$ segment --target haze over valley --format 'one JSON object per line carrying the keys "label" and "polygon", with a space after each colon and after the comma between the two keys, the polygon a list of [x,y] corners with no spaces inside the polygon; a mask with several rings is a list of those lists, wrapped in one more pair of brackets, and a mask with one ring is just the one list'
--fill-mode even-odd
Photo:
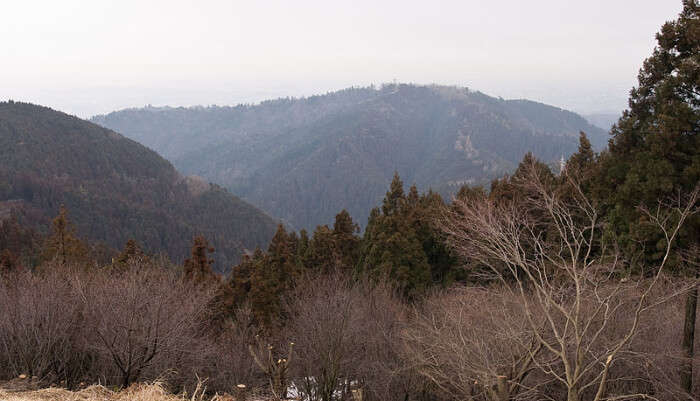
{"label": "haze over valley", "polygon": [[83,0],[4,1],[0,13],[0,401],[642,401],[700,401],[698,302],[700,287],[700,0],[375,1]]}

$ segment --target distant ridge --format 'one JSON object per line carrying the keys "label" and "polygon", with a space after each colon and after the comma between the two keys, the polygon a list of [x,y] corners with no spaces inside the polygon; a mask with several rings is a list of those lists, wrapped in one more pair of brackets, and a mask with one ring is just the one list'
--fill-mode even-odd
{"label": "distant ridge", "polygon": [[363,225],[370,210],[379,203],[396,169],[407,184],[418,184],[420,189],[432,188],[448,196],[464,183],[479,184],[513,170],[525,153],[531,151],[546,162],[554,162],[576,150],[579,131],[585,131],[595,146],[602,148],[607,142],[607,134],[575,113],[528,100],[504,100],[459,87],[392,84],[376,88],[351,88],[318,96],[296,99],[277,99],[256,104],[231,107],[157,108],[130,109],[93,117],[92,121],[115,130],[154,149],[173,162],[183,172],[199,175],[224,186],[275,216],[282,218],[296,228],[312,229],[315,225],[330,223],[337,212],[345,208]]}
{"label": "distant ridge", "polygon": [[72,116],[44,107],[20,102],[0,102],[0,217],[18,216],[23,224],[45,231],[61,204],[65,204],[80,235],[92,241],[100,241],[115,249],[121,249],[128,239],[134,238],[150,252],[164,252],[177,262],[187,255],[194,234],[204,234],[215,248],[216,268],[225,270],[238,261],[242,253],[258,246],[265,246],[274,233],[276,222],[269,216],[217,186],[200,179],[182,177],[170,163],[151,150],[110,130]]}
{"label": "distant ridge", "polygon": [[594,125],[606,131],[610,131],[613,125],[618,122],[622,114],[623,113],[614,113],[610,112],[608,113],[598,113],[588,114],[584,115],[584,118]]}

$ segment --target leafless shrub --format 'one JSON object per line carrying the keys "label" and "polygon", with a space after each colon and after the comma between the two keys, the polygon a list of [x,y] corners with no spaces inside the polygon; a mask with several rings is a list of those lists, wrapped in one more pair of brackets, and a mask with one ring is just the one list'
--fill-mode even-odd
{"label": "leafless shrub", "polygon": [[289,340],[299,344],[296,349],[297,358],[294,366],[296,384],[305,397],[312,401],[331,401],[339,398],[351,381],[357,380],[355,367],[360,363],[361,353],[357,329],[360,322],[356,313],[360,295],[348,280],[335,276],[314,279],[313,283],[306,283],[289,301],[288,307],[290,319],[286,332]]}
{"label": "leafless shrub", "polygon": [[53,384],[74,388],[80,383],[100,383],[125,387],[135,381],[166,379],[173,391],[196,388],[198,378],[206,378],[208,392],[230,392],[240,383],[254,389],[264,383],[262,375],[258,373],[248,350],[256,331],[245,306],[237,308],[234,317],[212,328],[210,310],[218,289],[217,285],[195,284],[182,279],[176,272],[151,261],[134,259],[123,269],[86,269],[82,266],[43,266],[39,273],[18,272],[2,276],[0,283],[0,380],[9,379],[22,374],[38,377],[43,385]]}
{"label": "leafless shrub", "polygon": [[249,344],[249,352],[254,361],[257,366],[267,379],[269,386],[269,390],[274,400],[287,400],[290,383],[290,370],[289,368],[294,356],[294,342],[286,343],[286,349],[279,353],[273,345],[264,341],[256,335],[255,344]]}
{"label": "leafless shrub", "polygon": [[361,379],[362,400],[426,400],[435,401],[439,400],[434,391],[434,386],[418,373],[414,367],[404,359],[404,351],[401,333],[410,322],[410,306],[403,303],[398,289],[387,283],[374,283],[367,281],[361,281],[355,284],[360,290],[361,297],[358,306],[358,313],[361,318],[358,327],[359,337],[363,339],[364,353],[358,367],[358,374]]}
{"label": "leafless shrub", "polygon": [[0,283],[0,377],[10,378],[22,374],[38,377],[41,382],[62,382],[68,387],[74,387],[84,376],[88,376],[94,366],[95,354],[85,351],[88,323],[84,314],[83,305],[74,301],[75,274],[70,268],[55,266],[38,275],[25,272],[6,275]]}
{"label": "leafless shrub", "polygon": [[536,368],[533,358],[541,356],[543,348],[533,335],[520,302],[511,296],[509,292],[499,288],[458,287],[447,292],[434,294],[420,307],[410,325],[403,333],[406,349],[406,358],[422,374],[446,393],[457,395],[463,399],[483,399],[503,401],[526,398],[539,383],[527,380]]}
{"label": "leafless shrub", "polygon": [[338,274],[332,274],[313,279],[299,287],[289,300],[287,306],[289,322],[285,331],[286,339],[295,342],[295,360],[293,364],[294,382],[304,397],[314,401],[319,400],[326,401],[352,399],[352,390],[361,390],[364,400],[403,400],[413,396],[414,385],[408,377],[407,370],[401,358],[399,333],[406,319],[406,308],[391,288],[373,285],[366,282],[357,282]]}
{"label": "leafless shrub", "polygon": [[100,357],[102,362],[114,368],[104,373],[108,382],[112,382],[115,376],[119,376],[119,383],[125,388],[145,375],[151,378],[160,373],[148,369],[154,366],[169,366],[172,370],[178,367],[178,362],[188,360],[187,354],[196,351],[197,339],[202,336],[203,318],[206,314],[206,307],[213,295],[212,289],[195,285],[176,276],[173,272],[141,266],[133,266],[123,273],[95,275],[79,288],[79,295],[85,309],[94,339],[91,346]]}
{"label": "leafless shrub", "polygon": [[235,316],[231,319],[226,321],[222,330],[218,330],[215,336],[206,338],[201,351],[196,354],[199,358],[194,362],[189,363],[194,366],[198,366],[197,370],[200,377],[207,377],[210,388],[220,392],[225,391],[230,392],[240,384],[245,385],[247,389],[265,387],[266,383],[265,378],[257,368],[249,350],[249,345],[254,343],[257,331],[253,324],[253,315],[247,306],[243,305],[235,310]]}

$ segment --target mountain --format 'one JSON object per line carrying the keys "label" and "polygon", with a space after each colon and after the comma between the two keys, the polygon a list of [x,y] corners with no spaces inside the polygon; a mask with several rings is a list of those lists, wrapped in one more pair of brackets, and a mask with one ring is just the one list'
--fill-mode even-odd
{"label": "mountain", "polygon": [[586,131],[595,147],[604,147],[607,140],[605,132],[574,113],[528,100],[503,100],[464,88],[396,84],[373,88],[351,88],[323,95],[299,99],[282,99],[232,107],[154,108],[130,109],[94,117],[92,121],[117,131],[154,149],[173,162],[181,171],[199,175],[224,186],[273,215],[280,217],[296,228],[312,228],[316,225],[329,223],[337,212],[345,208],[361,223],[365,222],[370,209],[380,202],[396,170],[408,184],[415,183],[422,190],[430,188],[447,195],[465,183],[482,183],[513,170],[526,152],[531,151],[546,162],[554,162],[577,150],[579,130]]}
{"label": "mountain", "polygon": [[216,249],[214,255],[217,269],[224,270],[237,262],[243,252],[266,244],[274,233],[276,222],[271,217],[219,187],[194,177],[187,178],[180,175],[171,164],[156,153],[134,141],[103,127],[45,107],[20,102],[1,102],[0,107],[0,216],[16,215],[23,224],[45,230],[62,203],[66,206],[79,235],[92,241],[101,242],[114,249],[121,249],[128,239],[134,238],[149,252],[164,252],[178,262],[188,255],[193,236],[202,233]]}
{"label": "mountain", "polygon": [[584,118],[592,124],[606,131],[610,131],[610,130],[615,123],[617,123],[621,116],[621,113],[607,112],[609,113],[601,113],[587,114],[583,116]]}

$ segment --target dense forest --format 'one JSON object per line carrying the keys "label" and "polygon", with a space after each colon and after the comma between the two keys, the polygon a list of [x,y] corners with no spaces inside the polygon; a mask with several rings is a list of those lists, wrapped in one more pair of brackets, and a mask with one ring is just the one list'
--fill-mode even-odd
{"label": "dense forest", "polygon": [[238,261],[242,253],[267,243],[272,236],[276,222],[269,216],[217,186],[195,177],[183,177],[165,160],[149,149],[114,132],[77,118],[43,107],[19,102],[2,102],[0,109],[0,217],[10,217],[24,227],[46,233],[51,219],[58,214],[61,205],[65,206],[80,236],[93,242],[105,258],[120,248],[130,239],[136,239],[148,252],[162,252],[180,263],[186,255],[185,251],[195,235],[204,234],[217,249],[218,268],[225,269]]}
{"label": "dense forest", "polygon": [[407,183],[416,184],[419,190],[433,189],[445,197],[452,196],[463,183],[487,184],[489,180],[513,170],[524,153],[530,151],[543,160],[556,163],[576,150],[578,132],[585,131],[596,148],[602,148],[606,140],[604,131],[587,123],[583,118],[569,111],[526,100],[501,100],[465,88],[391,84],[378,88],[352,88],[319,96],[297,99],[283,99],[233,107],[157,108],[131,109],[94,117],[93,121],[123,134],[156,150],[183,172],[200,176],[223,186],[274,216],[281,218],[294,228],[312,230],[318,225],[330,224],[338,210],[346,209],[364,226],[370,209],[378,204],[395,170]]}
{"label": "dense forest", "polygon": [[[80,387],[97,382],[128,391],[144,381],[158,381],[194,400],[227,394],[225,399],[334,401],[697,400],[700,390],[699,337],[695,335],[700,264],[700,3],[686,0],[679,18],[662,26],[655,49],[641,69],[627,109],[613,127],[607,148],[598,152],[585,132],[576,134],[576,148],[562,167],[553,168],[533,152],[524,152],[513,170],[482,185],[462,185],[448,201],[437,192],[404,185],[401,173],[395,170],[377,206],[369,209],[364,231],[348,210],[337,210],[333,224],[319,225],[311,232],[278,224],[268,243],[261,240],[225,276],[214,271],[217,250],[205,229],[188,241],[189,257],[175,264],[131,238],[110,261],[102,261],[89,251],[102,236],[79,238],[80,204],[65,203],[40,233],[26,222],[44,203],[15,195],[0,214],[0,378],[14,385]],[[10,132],[45,132],[78,132],[82,129],[96,130],[86,148],[110,140],[133,144],[117,134],[37,106],[7,103],[0,107],[0,127]],[[49,156],[29,162],[21,145],[49,140],[36,134],[8,144],[12,152],[1,157],[26,171],[29,177],[8,186],[11,194],[35,193],[16,183],[54,181],[59,188],[84,188],[88,200],[97,186],[89,177],[46,172],[42,163],[58,168]],[[162,174],[181,179],[167,163],[140,146],[133,150],[151,156],[153,172],[128,174],[108,157],[114,192],[122,182]],[[87,151],[84,160],[62,155],[69,167],[107,155]],[[209,212],[224,221],[223,202]],[[28,265],[18,254],[38,262]],[[223,224],[213,217],[206,224]]]}

